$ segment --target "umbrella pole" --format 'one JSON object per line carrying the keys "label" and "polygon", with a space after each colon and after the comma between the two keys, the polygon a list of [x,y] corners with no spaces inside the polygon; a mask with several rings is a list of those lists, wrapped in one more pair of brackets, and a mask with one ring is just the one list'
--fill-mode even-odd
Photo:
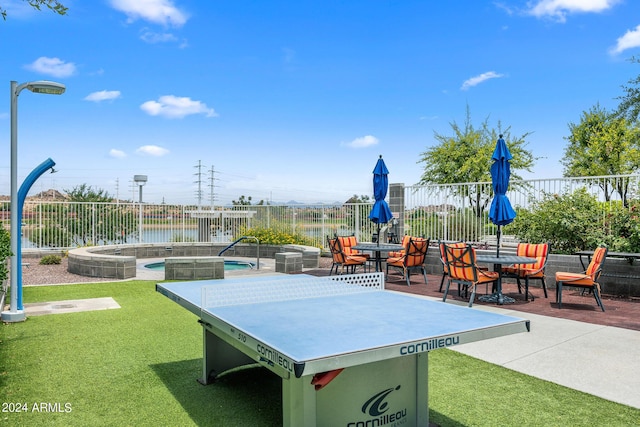
{"label": "umbrella pole", "polygon": [[501,231],[501,225],[498,225],[497,230],[497,257],[501,256],[500,255],[500,249]]}

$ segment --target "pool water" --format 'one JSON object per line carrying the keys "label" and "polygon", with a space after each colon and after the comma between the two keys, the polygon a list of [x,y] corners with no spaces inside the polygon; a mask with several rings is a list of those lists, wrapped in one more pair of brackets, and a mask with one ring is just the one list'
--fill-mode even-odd
{"label": "pool water", "polygon": [[[224,271],[243,270],[252,269],[255,267],[255,263],[242,261],[224,260]],[[160,262],[156,262],[144,265],[145,268],[156,271],[164,271],[165,267],[164,260]]]}

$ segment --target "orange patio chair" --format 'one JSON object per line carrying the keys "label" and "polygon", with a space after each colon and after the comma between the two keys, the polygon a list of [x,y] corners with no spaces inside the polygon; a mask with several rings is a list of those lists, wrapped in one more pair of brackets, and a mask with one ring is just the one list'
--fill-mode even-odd
{"label": "orange patio chair", "polygon": [[444,244],[444,249],[448,272],[448,279],[443,298],[445,303],[451,282],[457,283],[468,290],[471,289],[471,295],[469,301],[469,307],[472,307],[475,296],[477,285],[483,284],[494,283],[499,279],[499,272],[484,271],[476,265],[476,256],[475,249],[469,244]]}
{"label": "orange patio chair", "polygon": [[[445,248],[444,247],[445,243],[440,241],[438,243],[440,254],[440,259],[442,266],[443,272],[439,289],[439,292],[441,292],[445,281],[448,275],[448,268],[446,260]],[[460,247],[464,247],[466,244],[463,242],[457,242],[455,243],[450,243],[449,246]],[[459,295],[461,294],[459,287]]]}
{"label": "orange patio chair", "polygon": [[331,239],[327,236],[328,243],[332,256],[333,262],[329,274],[330,276],[335,268],[335,273],[338,274],[338,267],[342,268],[340,274],[344,273],[345,267],[348,272],[355,273],[356,267],[366,265],[367,258],[358,256],[349,256],[345,254],[338,238]]}
{"label": "orange patio chair", "polygon": [[529,280],[536,279],[541,281],[545,298],[548,298],[547,289],[545,279],[545,268],[547,263],[550,250],[550,243],[539,244],[519,243],[517,247],[517,255],[527,257],[536,258],[536,263],[532,264],[516,264],[502,268],[502,278],[516,278],[519,293],[522,293],[521,288],[521,279],[525,280],[525,301],[531,295],[531,301],[534,301],[534,296],[529,293]]}
{"label": "orange patio chair", "polygon": [[408,286],[410,286],[410,275],[412,271],[417,270],[421,271],[424,278],[425,284],[427,284],[426,270],[424,265],[429,245],[429,239],[422,238],[410,237],[406,246],[405,247],[404,255],[397,257],[387,257],[386,266],[387,275],[389,272],[389,267],[402,271],[403,277],[406,281]]}
{"label": "orange patio chair", "polygon": [[370,255],[362,252],[358,250],[351,248],[359,243],[358,242],[356,236],[352,235],[353,236],[341,236],[337,237],[339,241],[343,251],[347,256],[357,256],[364,257],[368,259],[370,258]]}
{"label": "orange patio chair", "polygon": [[[391,251],[388,253],[388,257],[393,257],[391,258],[399,257],[403,256],[405,253],[405,249],[402,249],[398,251]],[[411,237],[411,236],[408,235],[404,235],[401,244],[404,248],[406,248]]]}
{"label": "orange patio chair", "polygon": [[600,284],[596,281],[599,279],[607,254],[608,250],[605,246],[601,246],[596,249],[586,270],[582,273],[556,272],[555,278],[556,280],[556,300],[559,308],[562,308],[562,291],[564,287],[576,287],[584,289],[588,289],[593,292],[597,305],[601,308],[604,313],[605,309],[601,299],[601,293]]}

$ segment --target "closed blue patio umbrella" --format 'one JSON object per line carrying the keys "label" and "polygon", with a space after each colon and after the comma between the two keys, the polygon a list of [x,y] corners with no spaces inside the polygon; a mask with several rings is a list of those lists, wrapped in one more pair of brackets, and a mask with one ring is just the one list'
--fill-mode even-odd
{"label": "closed blue patio umbrella", "polygon": [[373,222],[377,224],[378,237],[377,241],[378,245],[380,241],[380,224],[389,222],[393,217],[392,213],[385,199],[388,191],[388,174],[389,172],[382,158],[381,154],[373,171],[373,186],[375,202],[370,212],[369,219]]}
{"label": "closed blue patio umbrella", "polygon": [[501,227],[510,223],[515,219],[516,213],[512,207],[506,193],[509,185],[510,173],[510,165],[509,160],[512,160],[512,156],[503,138],[503,134],[500,134],[492,158],[494,162],[491,166],[492,183],[494,191],[494,198],[491,203],[489,215],[490,220],[498,226],[497,233],[497,256],[499,256],[501,233]]}

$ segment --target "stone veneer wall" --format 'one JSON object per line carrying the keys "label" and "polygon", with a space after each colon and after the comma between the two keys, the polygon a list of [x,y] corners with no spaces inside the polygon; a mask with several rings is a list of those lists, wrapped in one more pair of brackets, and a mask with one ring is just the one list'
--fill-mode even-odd
{"label": "stone veneer wall", "polygon": [[171,257],[165,258],[165,280],[191,280],[214,279],[224,279],[224,257],[211,256],[213,257]]}

